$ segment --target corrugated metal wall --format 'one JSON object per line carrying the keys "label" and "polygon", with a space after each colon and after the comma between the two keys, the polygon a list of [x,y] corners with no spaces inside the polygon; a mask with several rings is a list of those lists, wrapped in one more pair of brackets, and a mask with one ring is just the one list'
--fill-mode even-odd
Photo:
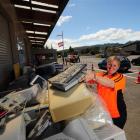
{"label": "corrugated metal wall", "polygon": [[4,16],[0,14],[0,90],[5,88],[3,87],[7,85],[5,84],[10,80],[11,76],[10,78],[11,75],[12,69],[12,54],[10,42],[10,38],[9,31],[8,22]]}

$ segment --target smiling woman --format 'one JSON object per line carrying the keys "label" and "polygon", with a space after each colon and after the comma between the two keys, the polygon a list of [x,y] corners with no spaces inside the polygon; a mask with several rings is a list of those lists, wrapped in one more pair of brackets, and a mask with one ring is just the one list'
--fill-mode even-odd
{"label": "smiling woman", "polygon": [[[123,56],[117,56],[120,61],[120,65],[118,71],[119,72],[127,72],[131,67],[131,63],[129,59]],[[104,59],[104,60],[98,63],[98,67],[101,69],[107,70],[107,59]]]}
{"label": "smiling woman", "polygon": [[109,75],[112,75],[113,74],[119,69],[120,65],[120,61],[118,57],[114,56],[110,57],[107,59],[107,71]]}
{"label": "smiling woman", "polygon": [[[124,126],[127,118],[127,114],[126,107],[123,97],[123,93],[125,92],[126,80],[124,76],[120,73],[117,72],[120,66],[120,62],[119,58],[115,56],[112,56],[107,59],[107,72],[102,72],[96,73],[93,71],[86,76],[86,83],[91,85],[91,83],[95,83],[97,84],[97,88],[98,94],[103,99],[108,110],[112,118],[114,124],[123,129]],[[92,81],[94,82],[91,82]]]}

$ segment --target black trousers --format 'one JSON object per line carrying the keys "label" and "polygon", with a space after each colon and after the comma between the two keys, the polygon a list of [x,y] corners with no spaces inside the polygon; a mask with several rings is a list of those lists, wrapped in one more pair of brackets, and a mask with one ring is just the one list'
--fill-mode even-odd
{"label": "black trousers", "polygon": [[114,124],[120,128],[123,129],[127,119],[127,113],[126,104],[125,104],[122,92],[119,90],[117,94],[117,105],[120,116],[119,118],[112,118]]}
{"label": "black trousers", "polygon": [[121,116],[118,118],[112,118],[114,124],[120,128],[123,129],[127,119],[127,113],[125,109],[122,115],[121,113]]}

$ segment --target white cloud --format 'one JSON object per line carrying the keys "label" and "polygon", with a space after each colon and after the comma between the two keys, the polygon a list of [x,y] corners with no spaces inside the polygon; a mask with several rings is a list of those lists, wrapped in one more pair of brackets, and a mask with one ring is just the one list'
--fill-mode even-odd
{"label": "white cloud", "polygon": [[59,26],[60,26],[65,22],[69,22],[72,17],[73,16],[60,16],[60,17],[56,25]]}
{"label": "white cloud", "polygon": [[[98,32],[90,34],[84,35],[83,35],[80,37],[76,39],[70,39],[70,38],[68,39],[64,38],[65,48],[66,49],[68,49],[71,45],[73,48],[76,47],[87,45],[92,45],[106,43],[126,43],[127,41],[131,41],[140,40],[140,31],[134,31],[131,29],[112,28],[108,28],[110,29],[99,30]],[[47,44],[49,44],[49,43],[53,45],[53,48],[58,50],[62,50],[64,48],[59,48],[58,45],[57,45],[60,40],[48,40]],[[50,44],[49,46],[51,46]]]}
{"label": "white cloud", "polygon": [[74,3],[72,3],[67,6],[69,7],[75,7],[77,5]]}
{"label": "white cloud", "polygon": [[95,33],[86,35],[82,35],[80,38],[81,41],[100,41],[104,42],[102,41],[107,42],[122,42],[132,40],[139,40],[140,38],[140,31],[136,31],[138,32],[131,30],[133,29],[124,29],[118,28],[120,29],[116,28],[108,28],[110,29],[101,30]]}

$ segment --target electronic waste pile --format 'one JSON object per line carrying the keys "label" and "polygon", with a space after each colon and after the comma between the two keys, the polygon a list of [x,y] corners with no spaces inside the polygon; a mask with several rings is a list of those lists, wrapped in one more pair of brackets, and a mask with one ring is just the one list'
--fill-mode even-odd
{"label": "electronic waste pile", "polygon": [[110,117],[108,113],[104,108],[100,100],[97,95],[86,87],[85,83],[82,83],[81,80],[85,74],[86,64],[81,64],[79,63],[72,66],[63,72],[51,78],[47,81],[42,77],[38,75],[31,81],[31,87],[23,90],[10,93],[2,98],[0,98],[0,140],[38,140],[36,139],[43,140],[113,140],[126,140],[124,131],[120,129],[113,125]]}

